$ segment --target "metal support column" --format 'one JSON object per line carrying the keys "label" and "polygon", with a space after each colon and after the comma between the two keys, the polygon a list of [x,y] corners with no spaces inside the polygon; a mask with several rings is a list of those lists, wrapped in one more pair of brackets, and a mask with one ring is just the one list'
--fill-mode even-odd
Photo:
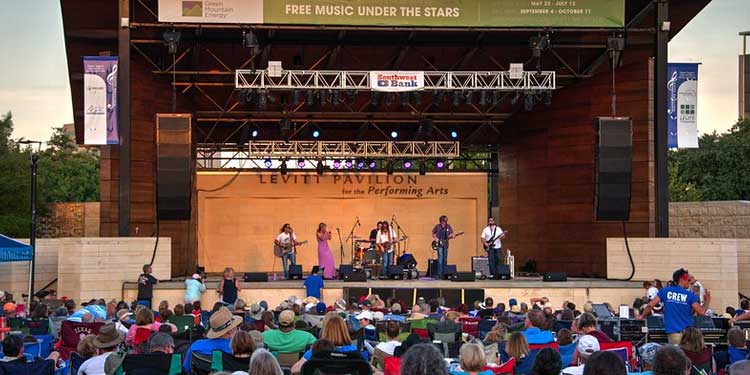
{"label": "metal support column", "polygon": [[668,51],[669,29],[665,23],[669,21],[668,14],[668,0],[658,0],[656,7],[656,28],[654,98],[654,124],[655,166],[654,170],[655,176],[656,237],[669,237],[669,211],[668,162],[668,128],[667,107]]}
{"label": "metal support column", "polygon": [[[131,150],[130,103],[130,29],[121,25],[118,29],[118,53],[119,57],[118,68],[118,99],[119,153],[119,193],[118,228],[119,236],[129,236],[130,212]],[[119,0],[119,20],[130,19],[130,0]]]}

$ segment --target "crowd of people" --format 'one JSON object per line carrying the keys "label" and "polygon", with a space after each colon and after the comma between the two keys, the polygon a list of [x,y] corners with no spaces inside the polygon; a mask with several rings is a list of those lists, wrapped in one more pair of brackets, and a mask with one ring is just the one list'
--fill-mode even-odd
{"label": "crowd of people", "polygon": [[[635,348],[634,358],[623,358],[610,349],[613,339],[600,330],[593,304],[587,302],[580,308],[570,301],[554,308],[547,298],[533,298],[527,303],[512,299],[497,303],[490,297],[470,305],[447,306],[442,298],[427,300],[419,297],[409,310],[406,302],[370,294],[348,301],[341,299],[327,304],[318,297],[288,297],[275,307],[262,300],[251,304],[237,297],[232,303],[218,302],[209,311],[205,311],[195,293],[187,294],[185,303],[172,306],[162,300],[153,310],[139,302],[92,300],[77,306],[73,300],[63,301],[60,307],[51,310],[44,301],[31,302],[29,320],[49,320],[49,334],[58,340],[61,322],[66,320],[78,323],[103,322],[97,333],[81,337],[74,355],[65,362],[56,351],[45,359],[79,374],[113,374],[121,367],[126,374],[220,373],[263,375],[267,374],[302,373],[307,367],[343,365],[355,368],[366,364],[366,371],[358,373],[425,375],[487,375],[509,370],[516,374],[552,375],[627,374],[710,374],[728,372],[733,375],[750,374],[750,355],[744,331],[735,327],[727,332],[727,351],[717,351],[706,345],[700,330],[692,327],[692,315],[710,314],[710,292],[701,287],[694,289],[696,282],[687,270],[675,271],[671,284],[661,289],[658,281],[645,283],[646,295],[635,302],[630,316],[662,315],[669,343],[661,344],[650,342]],[[24,354],[24,337],[8,333],[3,341],[3,363],[31,360]],[[732,322],[747,319],[750,302],[742,301],[739,309],[728,308],[726,315]],[[15,318],[17,306],[8,300],[4,306],[5,318]],[[192,289],[200,296],[202,281],[195,277]],[[169,359],[179,353],[180,362],[176,369]],[[232,289],[233,281],[223,287]]]}

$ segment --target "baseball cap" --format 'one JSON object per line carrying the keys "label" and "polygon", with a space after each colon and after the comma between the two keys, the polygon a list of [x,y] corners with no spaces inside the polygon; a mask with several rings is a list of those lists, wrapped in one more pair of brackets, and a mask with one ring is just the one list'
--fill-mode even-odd
{"label": "baseball cap", "polygon": [[366,319],[370,321],[373,321],[374,319],[373,313],[370,311],[364,311],[359,314],[356,317],[357,320]]}
{"label": "baseball cap", "polygon": [[650,343],[645,343],[642,347],[638,349],[638,352],[641,357],[643,361],[649,364],[653,364],[655,356],[657,350],[661,348],[661,345],[652,342]]}
{"label": "baseball cap", "polygon": [[584,335],[579,338],[577,349],[580,355],[589,356],[595,352],[599,351],[600,349],[599,341],[594,336],[588,335]]}
{"label": "baseball cap", "polygon": [[17,307],[17,305],[11,302],[5,303],[3,308],[6,313],[8,312],[12,312],[16,311]]}
{"label": "baseball cap", "polygon": [[374,320],[377,321],[383,320],[385,316],[383,312],[379,311],[376,311],[373,315]]}
{"label": "baseball cap", "polygon": [[511,298],[510,300],[509,298],[509,302],[508,305],[510,306],[514,306],[518,304],[517,300],[515,298]]}
{"label": "baseball cap", "polygon": [[316,305],[316,312],[319,314],[323,314],[326,312],[327,308],[326,304],[323,302],[318,302]]}
{"label": "baseball cap", "polygon": [[295,316],[294,312],[290,310],[285,310],[280,313],[278,320],[279,326],[286,327],[293,325]]}

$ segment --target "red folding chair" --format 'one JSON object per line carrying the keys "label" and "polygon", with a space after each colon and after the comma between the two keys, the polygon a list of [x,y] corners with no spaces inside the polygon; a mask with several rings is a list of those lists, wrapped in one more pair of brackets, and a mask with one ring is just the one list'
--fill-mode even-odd
{"label": "red folding chair", "polygon": [[463,333],[465,333],[474,337],[479,337],[479,321],[482,319],[469,317],[458,318],[462,325],[462,329]]}
{"label": "red folding chair", "polygon": [[516,362],[516,359],[512,357],[511,359],[504,363],[499,366],[486,366],[481,370],[484,371],[489,370],[493,372],[493,374],[497,375],[504,374],[509,374],[513,375]]}
{"label": "red folding chair", "polygon": [[529,350],[538,350],[538,351],[545,348],[551,348],[555,350],[555,351],[559,351],[559,346],[557,342],[550,342],[552,343],[540,344],[529,344]]}
{"label": "red folding chair", "polygon": [[635,368],[637,364],[636,359],[634,355],[632,342],[628,341],[619,341],[621,342],[601,343],[600,341],[600,350],[609,350],[626,349],[628,361],[631,367],[631,368]]}
{"label": "red folding chair", "polygon": [[60,333],[60,339],[57,345],[56,349],[60,354],[61,358],[65,360],[69,358],[71,353],[75,351],[80,340],[85,336],[89,334],[98,334],[103,323],[83,323],[68,321],[64,321],[61,326]]}
{"label": "red folding chair", "polygon": [[400,375],[400,371],[401,357],[388,357],[384,358],[384,375]]}

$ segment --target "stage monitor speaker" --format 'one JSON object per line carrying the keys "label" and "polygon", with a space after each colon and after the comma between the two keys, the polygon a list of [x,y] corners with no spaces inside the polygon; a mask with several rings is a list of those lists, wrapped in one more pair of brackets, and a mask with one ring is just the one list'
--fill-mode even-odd
{"label": "stage monitor speaker", "polygon": [[289,278],[292,280],[301,280],[302,278],[302,266],[298,264],[293,264],[289,266],[288,274],[289,272]]}
{"label": "stage monitor speaker", "polygon": [[344,280],[345,275],[346,275],[355,271],[354,270],[353,265],[349,264],[341,264],[339,267],[338,271],[339,279]]}
{"label": "stage monitor speaker", "polygon": [[399,257],[398,260],[397,264],[401,266],[405,269],[415,269],[417,266],[417,262],[413,255],[411,254],[406,253]]}
{"label": "stage monitor speaker", "polygon": [[453,274],[457,273],[456,265],[454,264],[447,264],[444,266],[443,275],[443,280],[449,280]]}
{"label": "stage monitor speaker", "polygon": [[595,214],[596,220],[607,221],[629,221],[631,194],[632,166],[632,119],[625,117],[600,117],[595,119],[595,125],[597,137],[595,156]]}
{"label": "stage monitor speaker", "polygon": [[488,258],[485,256],[472,256],[472,271],[476,273],[478,270],[483,276],[488,277],[490,276]]}
{"label": "stage monitor speaker", "polygon": [[484,301],[485,295],[485,289],[464,289],[463,303],[469,306],[473,306],[474,301]]}
{"label": "stage monitor speaker", "polygon": [[244,282],[267,282],[268,280],[268,276],[266,273],[260,272],[250,272],[244,274],[243,279]]}
{"label": "stage monitor speaker", "polygon": [[475,275],[473,271],[471,272],[457,272],[451,275],[450,280],[456,282],[466,282],[475,281]]}
{"label": "stage monitor speaker", "polygon": [[558,282],[567,281],[567,273],[563,272],[549,272],[543,274],[543,281],[548,282]]}
{"label": "stage monitor speaker", "polygon": [[497,266],[498,268],[497,275],[493,275],[496,280],[509,280],[511,279],[511,275],[510,268],[507,264],[501,264]]}
{"label": "stage monitor speaker", "polygon": [[189,220],[191,216],[191,200],[193,187],[194,163],[191,135],[191,114],[156,114],[156,196],[157,220]]}
{"label": "stage monitor speaker", "polygon": [[404,267],[401,265],[391,265],[388,269],[388,274],[385,276],[390,279],[399,280],[403,279],[403,275]]}
{"label": "stage monitor speaker", "polygon": [[343,277],[344,282],[363,282],[367,281],[367,276],[366,272],[359,270],[357,270],[357,271],[346,274],[344,274],[344,279]]}

